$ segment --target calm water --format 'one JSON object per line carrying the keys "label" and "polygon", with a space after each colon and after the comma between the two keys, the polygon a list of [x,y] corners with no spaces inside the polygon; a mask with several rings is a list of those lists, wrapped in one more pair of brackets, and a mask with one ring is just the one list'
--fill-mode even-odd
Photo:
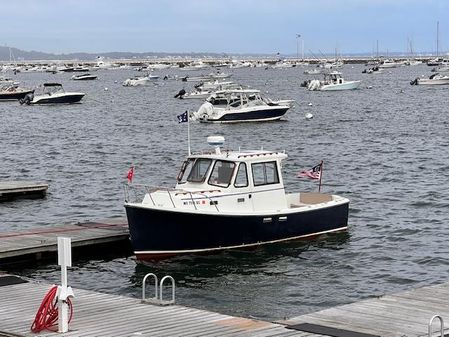
{"label": "calm water", "polygon": [[[297,172],[324,160],[323,190],[346,196],[351,200],[348,232],[315,241],[266,247],[252,252],[228,252],[212,256],[182,257],[146,265],[137,263],[133,257],[112,257],[99,260],[77,261],[69,274],[70,283],[76,287],[135,297],[140,296],[142,278],[148,272],[173,275],[177,281],[177,299],[180,304],[236,315],[269,319],[281,319],[369,297],[447,281],[449,274],[449,249],[445,246],[449,233],[448,95],[448,87],[410,86],[409,81],[422,74],[430,74],[430,67],[422,66],[393,69],[382,74],[369,75],[360,73],[364,67],[346,65],[342,71],[347,79],[362,79],[361,89],[350,92],[310,92],[298,86],[307,77],[300,68],[266,70],[259,68],[232,70],[234,80],[269,93],[270,97],[295,99],[298,104],[279,122],[232,125],[213,125],[191,124],[192,149],[207,149],[206,136],[222,132],[230,148],[261,148],[288,151],[289,157],[283,169],[285,182],[289,190],[317,190],[317,182],[296,178]],[[196,109],[201,103],[194,100],[177,100],[172,97],[182,88],[191,89],[192,83],[160,80],[155,86],[129,88],[121,87],[121,82],[136,73],[130,70],[97,71],[100,80],[84,82],[70,81],[70,74],[21,73],[14,77],[25,85],[33,86],[48,81],[60,81],[68,91],[87,92],[82,104],[63,106],[20,106],[17,102],[0,103],[0,180],[47,181],[51,186],[45,200],[24,200],[0,204],[0,230],[5,231],[120,216],[124,216],[122,185],[131,162],[136,164],[135,183],[171,186],[186,152],[186,125],[177,123],[176,116],[188,109]],[[36,280],[56,283],[59,278],[58,266],[46,265],[13,271]],[[186,74],[179,70],[163,70],[158,74]],[[311,121],[304,118],[306,111],[315,115]]]}

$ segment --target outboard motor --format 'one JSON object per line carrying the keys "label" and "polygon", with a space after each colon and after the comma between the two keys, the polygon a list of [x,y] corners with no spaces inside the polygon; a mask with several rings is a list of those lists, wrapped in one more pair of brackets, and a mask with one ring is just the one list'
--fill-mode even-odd
{"label": "outboard motor", "polygon": [[412,85],[418,85],[418,79],[420,78],[417,78],[409,83]]}
{"label": "outboard motor", "polygon": [[183,89],[182,89],[173,97],[176,98],[183,99],[183,97],[186,93],[187,92]]}
{"label": "outboard motor", "polygon": [[34,93],[29,93],[25,95],[25,97],[20,99],[19,102],[21,105],[26,104],[26,105],[30,105],[30,103],[34,98]]}
{"label": "outboard motor", "polygon": [[309,83],[309,80],[306,80],[300,84],[300,87],[307,87]]}

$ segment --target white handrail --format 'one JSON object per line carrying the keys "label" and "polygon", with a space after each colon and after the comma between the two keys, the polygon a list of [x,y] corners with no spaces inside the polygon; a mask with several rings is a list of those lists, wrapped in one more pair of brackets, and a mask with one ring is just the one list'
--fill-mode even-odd
{"label": "white handrail", "polygon": [[146,299],[146,281],[149,276],[153,276],[155,283],[155,294],[154,299],[157,300],[158,292],[158,281],[157,276],[153,273],[147,273],[143,279],[142,284],[142,300],[145,301]]}
{"label": "white handrail", "polygon": [[171,301],[167,301],[167,303],[175,303],[175,282],[174,278],[168,275],[162,278],[160,282],[160,294],[159,299],[162,303],[163,291],[163,284],[166,279],[170,279],[172,284],[172,297]]}
{"label": "white handrail", "polygon": [[437,318],[440,320],[440,331],[441,337],[444,337],[444,321],[442,317],[443,316],[438,315],[434,315],[430,320],[428,326],[428,337],[432,337],[432,325],[433,321]]}

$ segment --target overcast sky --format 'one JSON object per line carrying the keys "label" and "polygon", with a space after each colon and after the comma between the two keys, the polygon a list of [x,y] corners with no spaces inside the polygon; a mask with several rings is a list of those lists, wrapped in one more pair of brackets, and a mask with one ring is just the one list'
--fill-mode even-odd
{"label": "overcast sky", "polygon": [[415,52],[436,50],[437,20],[440,24],[440,50],[449,50],[449,0],[159,0],[0,0],[0,44],[27,50],[35,50],[54,53],[126,51],[137,52],[194,52],[288,54],[296,54],[304,42],[304,53],[333,53],[337,47],[340,53],[375,52],[378,39],[380,52],[392,51],[407,52],[409,39]]}

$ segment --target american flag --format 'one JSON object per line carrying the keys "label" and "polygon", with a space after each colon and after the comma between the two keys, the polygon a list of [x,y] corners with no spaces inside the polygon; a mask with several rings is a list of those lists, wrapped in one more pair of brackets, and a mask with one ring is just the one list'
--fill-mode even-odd
{"label": "american flag", "polygon": [[178,122],[179,123],[181,123],[188,122],[189,118],[188,113],[188,111],[185,111],[184,113],[177,116]]}
{"label": "american flag", "polygon": [[308,177],[312,179],[316,179],[316,180],[320,179],[321,175],[322,166],[323,162],[321,162],[321,163],[315,166],[308,170],[303,171],[298,174],[298,177]]}

